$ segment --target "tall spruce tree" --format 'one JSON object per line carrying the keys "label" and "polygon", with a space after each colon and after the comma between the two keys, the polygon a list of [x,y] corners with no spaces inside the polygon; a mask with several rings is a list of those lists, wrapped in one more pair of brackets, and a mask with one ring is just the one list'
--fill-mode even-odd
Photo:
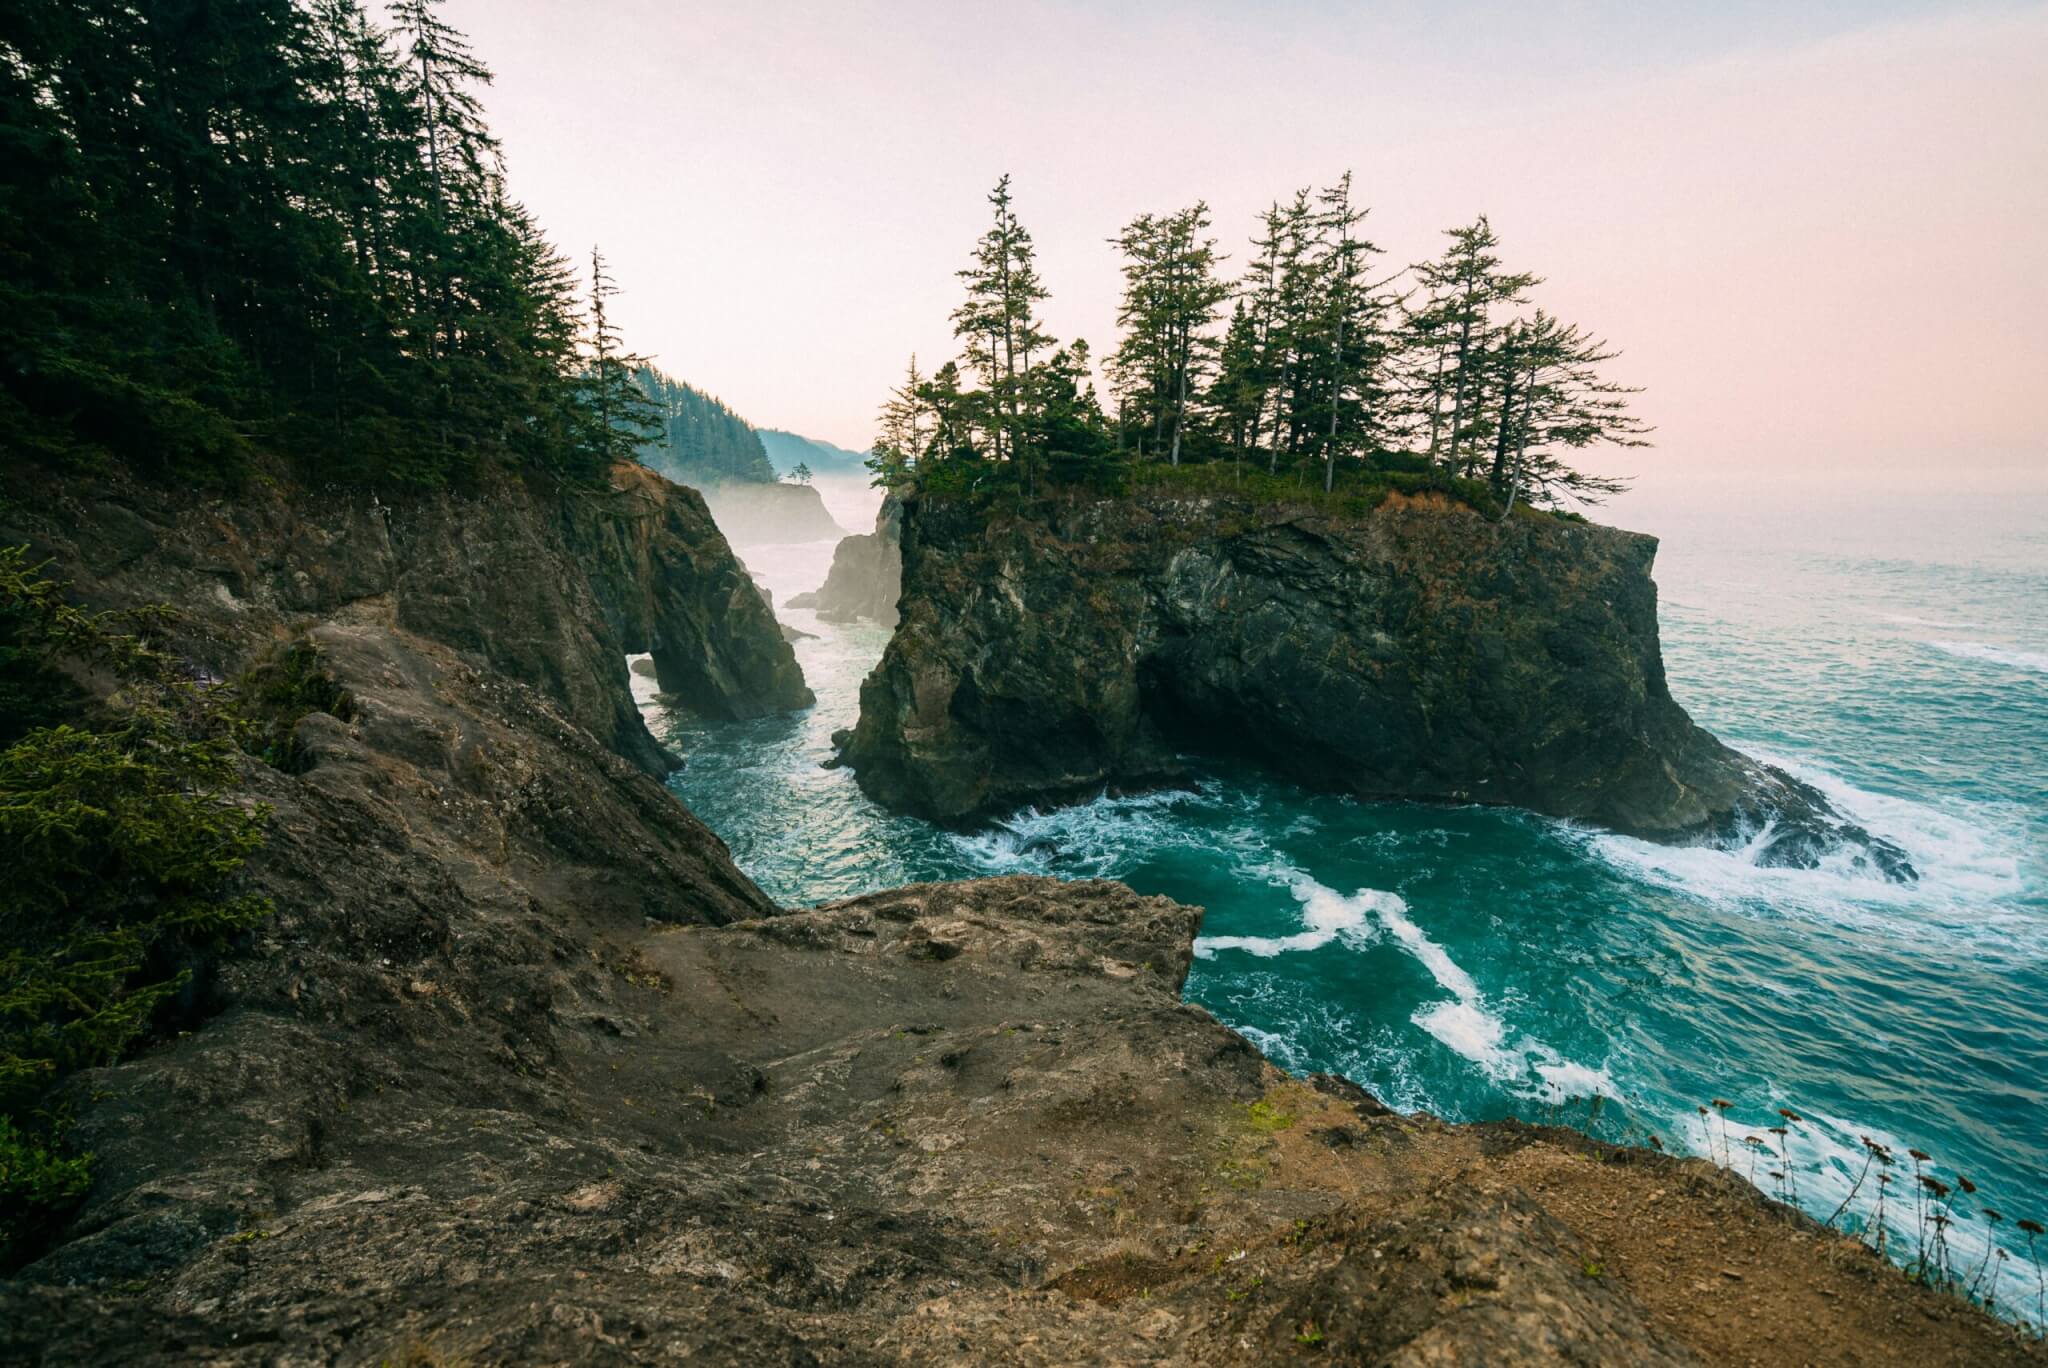
{"label": "tall spruce tree", "polygon": [[1122,254],[1125,286],[1117,319],[1125,334],[1108,365],[1118,390],[1120,412],[1149,425],[1154,453],[1163,449],[1170,464],[1178,466],[1188,424],[1190,398],[1201,395],[1218,342],[1209,332],[1229,291],[1219,276],[1215,239],[1206,233],[1211,223],[1207,203],[1200,203],[1162,217],[1143,213],[1127,224],[1115,242]]}
{"label": "tall spruce tree", "polygon": [[592,247],[587,351],[582,387],[584,437],[579,447],[585,471],[602,470],[619,461],[634,459],[641,448],[663,436],[662,413],[636,381],[636,372],[647,364],[646,358],[626,351],[612,316],[611,303],[618,293],[600,248]]}
{"label": "tall spruce tree", "polygon": [[1429,434],[1428,459],[1452,474],[1469,474],[1480,457],[1487,433],[1488,383],[1495,376],[1490,354],[1499,342],[1499,310],[1524,304],[1527,289],[1539,282],[1535,275],[1503,271],[1497,252],[1498,240],[1483,214],[1470,225],[1445,231],[1452,241],[1442,256],[1413,268],[1426,300],[1407,320],[1413,402]]}
{"label": "tall spruce tree", "polygon": [[1036,306],[1049,295],[1038,278],[1032,237],[1018,220],[1012,207],[1009,176],[1004,174],[987,198],[993,210],[993,224],[978,242],[972,264],[957,273],[967,288],[967,299],[953,314],[954,332],[964,343],[967,361],[981,376],[984,388],[981,421],[996,460],[1013,462],[1027,488],[1036,487],[1033,454],[1022,440],[1026,426],[1023,408],[1033,354],[1042,352],[1052,343],[1036,316]]}
{"label": "tall spruce tree", "polygon": [[87,6],[75,0],[18,0],[0,20],[0,434],[14,449],[64,463],[116,457],[197,483],[233,483],[256,460],[286,459],[321,479],[425,487],[466,479],[498,460],[560,469],[575,462],[582,369],[573,348],[578,310],[559,257],[505,192],[497,145],[483,119],[479,92],[489,75],[430,0],[404,0],[390,30],[373,21],[361,0],[166,0],[148,5]]}
{"label": "tall spruce tree", "polygon": [[1629,396],[1641,391],[1604,379],[1598,368],[1618,355],[1603,342],[1538,310],[1530,320],[1510,325],[1493,361],[1500,371],[1498,433],[1489,480],[1503,500],[1504,517],[1521,497],[1595,502],[1626,487],[1626,481],[1578,470],[1565,461],[1564,452],[1604,444],[1635,448],[1647,446],[1648,427],[1629,411]]}

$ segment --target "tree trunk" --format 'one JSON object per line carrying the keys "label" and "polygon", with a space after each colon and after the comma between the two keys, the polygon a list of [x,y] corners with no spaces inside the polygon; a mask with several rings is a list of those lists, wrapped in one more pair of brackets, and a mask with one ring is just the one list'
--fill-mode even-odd
{"label": "tree trunk", "polygon": [[1343,305],[1340,304],[1335,335],[1330,426],[1326,444],[1325,463],[1325,493],[1334,492],[1334,467],[1342,384],[1344,321]]}
{"label": "tree trunk", "polygon": [[1513,408],[1516,396],[1514,385],[1514,369],[1511,363],[1505,373],[1501,403],[1500,424],[1489,482],[1496,491],[1501,488],[1505,477],[1513,422]]}
{"label": "tree trunk", "polygon": [[1184,327],[1180,349],[1175,417],[1171,441],[1170,466],[1177,468],[1181,445],[1187,397],[1189,346]]}

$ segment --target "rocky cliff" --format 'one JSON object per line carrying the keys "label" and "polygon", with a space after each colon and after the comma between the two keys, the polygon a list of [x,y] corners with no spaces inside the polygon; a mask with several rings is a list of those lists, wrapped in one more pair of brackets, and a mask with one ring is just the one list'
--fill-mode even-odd
{"label": "rocky cliff", "polygon": [[[31,1262],[0,1279],[0,1363],[725,1363],[1779,1362],[2041,1363],[2040,1349],[1706,1164],[1600,1145],[1572,1132],[1394,1116],[1342,1079],[1288,1080],[1243,1039],[1179,998],[1202,912],[1113,884],[1011,879],[905,888],[801,912],[777,910],[733,865],[722,843],[614,745],[623,670],[580,676],[584,638],[537,628],[565,603],[588,607],[590,640],[608,651],[699,618],[661,600],[693,593],[670,554],[626,554],[696,507],[639,510],[587,543],[603,501],[571,514],[511,490],[346,519],[319,498],[215,506],[115,484],[7,502],[4,531],[35,536],[90,604],[174,597],[191,658],[225,670],[294,642],[309,647],[352,707],[305,716],[290,770],[247,760],[242,790],[275,814],[247,876],[278,913],[198,972],[180,1029],[66,1085],[75,1143],[97,1155],[92,1193]],[[547,660],[531,685],[492,664],[498,656]]]}
{"label": "rocky cliff", "polygon": [[1392,495],[1368,514],[1329,517],[1312,509],[1164,496],[1068,503],[1029,515],[977,513],[957,502],[919,500],[904,518],[902,624],[862,692],[860,724],[841,743],[864,789],[884,803],[943,823],[1102,791],[1180,782],[1182,749],[1241,754],[1301,782],[1370,797],[1509,804],[1663,840],[1738,839],[1767,831],[1768,859],[1807,864],[1846,840],[1897,878],[1911,875],[1900,853],[1839,821],[1814,789],[1732,751],[1693,723],[1667,690],[1658,642],[1652,537],[1531,512],[1499,524],[1441,498]]}
{"label": "rocky cliff", "polygon": [[815,609],[823,621],[844,623],[863,618],[893,628],[899,620],[897,605],[901,590],[902,560],[900,539],[902,510],[900,502],[892,497],[883,501],[873,533],[848,535],[839,542],[825,582],[819,589],[791,597],[789,607]]}
{"label": "rocky cliff", "polygon": [[706,484],[701,491],[720,530],[731,543],[739,546],[817,541],[843,536],[845,530],[834,521],[815,486],[786,483],[752,483],[731,482]]}
{"label": "rocky cliff", "polygon": [[805,706],[813,700],[790,649],[697,495],[634,465],[620,465],[608,490],[537,491],[513,480],[469,497],[440,492],[398,502],[259,483],[232,500],[198,500],[121,477],[58,484],[23,470],[0,514],[0,542],[30,544],[104,607],[166,601],[179,608],[188,650],[214,674],[228,674],[305,622],[374,627],[426,637],[548,697],[574,723],[649,772],[663,773],[675,763],[650,736],[626,688],[625,653],[651,652],[664,689],[713,718],[745,718]]}

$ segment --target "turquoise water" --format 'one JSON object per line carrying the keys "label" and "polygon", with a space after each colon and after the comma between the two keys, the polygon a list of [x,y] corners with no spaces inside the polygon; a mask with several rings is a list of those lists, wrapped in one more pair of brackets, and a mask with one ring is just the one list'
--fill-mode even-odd
{"label": "turquoise water", "polygon": [[[1631,495],[1612,520],[1663,535],[1658,568],[1667,669],[1678,699],[1728,742],[1818,784],[1854,819],[1905,848],[1923,878],[1894,886],[1839,868],[1761,869],[1738,851],[1667,849],[1509,810],[1371,803],[1301,792],[1234,769],[1205,768],[1200,789],[1021,815],[980,836],[955,836],[877,810],[844,772],[819,769],[886,637],[877,628],[836,628],[793,610],[783,620],[819,635],[797,647],[820,703],[805,715],[735,725],[654,719],[691,762],[671,784],[773,897],[796,906],[917,880],[1017,872],[1113,877],[1208,909],[1188,994],[1293,1070],[1339,1070],[1398,1106],[1461,1120],[1513,1115],[1586,1121],[1596,1093],[1602,1133],[1706,1153],[1826,1219],[1848,1193],[1865,1158],[1861,1137],[1930,1153],[1942,1178],[1966,1174],[1981,1192],[1958,1202],[1950,1244],[1968,1273],[1987,1255],[1983,1201],[2006,1213],[2003,1307],[2033,1319],[2036,1275],[2010,1219],[2048,1216],[2048,497],[1920,501],[1772,513]],[[832,548],[821,545],[740,548],[780,600],[820,582]],[[1904,1174],[1892,1191],[1891,1247],[1909,1259],[1918,1239]],[[1781,1139],[1766,1132],[1782,1106],[1805,1118]],[[1716,1097],[1732,1102],[1724,1127],[1696,1110]],[[1870,1179],[1846,1220],[1865,1225]],[[837,512],[851,526],[865,516],[850,497]],[[1778,1159],[1742,1143],[1747,1133],[1787,1155]]]}

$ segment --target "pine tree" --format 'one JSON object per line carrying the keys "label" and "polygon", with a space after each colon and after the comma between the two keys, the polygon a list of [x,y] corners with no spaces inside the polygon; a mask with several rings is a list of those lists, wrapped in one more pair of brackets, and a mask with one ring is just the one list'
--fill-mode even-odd
{"label": "pine tree", "polygon": [[1125,336],[1108,364],[1118,388],[1120,411],[1150,422],[1155,451],[1165,445],[1169,463],[1178,466],[1188,422],[1190,397],[1201,392],[1217,343],[1208,331],[1229,291],[1217,275],[1216,241],[1206,235],[1210,222],[1207,204],[1199,203],[1161,218],[1147,213],[1134,218],[1114,241],[1123,254],[1124,291],[1118,317]]}
{"label": "pine tree", "polygon": [[645,358],[626,351],[611,316],[610,303],[618,293],[600,249],[592,247],[590,297],[586,366],[582,381],[584,433],[579,452],[583,471],[603,470],[620,461],[633,460],[640,447],[662,436],[661,412],[635,381],[635,371],[646,364]]}
{"label": "pine tree", "polygon": [[988,197],[993,210],[993,224],[978,242],[972,265],[956,274],[967,285],[968,298],[953,314],[955,335],[964,341],[967,360],[981,375],[985,394],[983,424],[990,437],[994,459],[1012,461],[1022,472],[1027,489],[1035,487],[1034,455],[1019,442],[1024,425],[1022,407],[1032,355],[1051,345],[1035,314],[1037,304],[1049,296],[1037,277],[1033,242],[1012,211],[1009,175],[1005,174]]}
{"label": "pine tree", "polygon": [[1491,480],[1504,502],[1504,517],[1519,498],[1595,502],[1626,487],[1626,481],[1575,470],[1561,454],[1601,443],[1634,448],[1647,446],[1647,427],[1628,410],[1628,396],[1640,391],[1601,378],[1597,368],[1618,355],[1603,342],[1538,310],[1530,321],[1511,325],[1494,361],[1501,369],[1502,408]]}
{"label": "pine tree", "polygon": [[923,419],[932,407],[923,392],[926,384],[913,353],[909,360],[903,384],[891,392],[881,411],[878,434],[865,465],[873,474],[872,484],[893,492],[907,486],[917,465],[925,455],[927,438]]}
{"label": "pine tree", "polygon": [[1411,381],[1415,405],[1429,432],[1428,459],[1453,474],[1468,474],[1485,436],[1486,385],[1491,367],[1489,355],[1499,341],[1494,311],[1523,303],[1526,291],[1539,281],[1534,275],[1504,272],[1497,254],[1498,240],[1483,214],[1470,225],[1445,231],[1452,243],[1441,258],[1415,266],[1418,283],[1428,296],[1424,305],[1407,318],[1410,357],[1419,363]]}
{"label": "pine tree", "polygon": [[1316,273],[1328,292],[1322,328],[1328,339],[1328,423],[1324,443],[1324,490],[1333,491],[1340,450],[1355,440],[1368,447],[1377,447],[1382,397],[1379,375],[1388,347],[1382,322],[1384,303],[1375,285],[1365,279],[1367,262],[1381,250],[1355,232],[1367,211],[1352,208],[1351,175],[1347,170],[1336,185],[1321,194],[1324,252]]}

